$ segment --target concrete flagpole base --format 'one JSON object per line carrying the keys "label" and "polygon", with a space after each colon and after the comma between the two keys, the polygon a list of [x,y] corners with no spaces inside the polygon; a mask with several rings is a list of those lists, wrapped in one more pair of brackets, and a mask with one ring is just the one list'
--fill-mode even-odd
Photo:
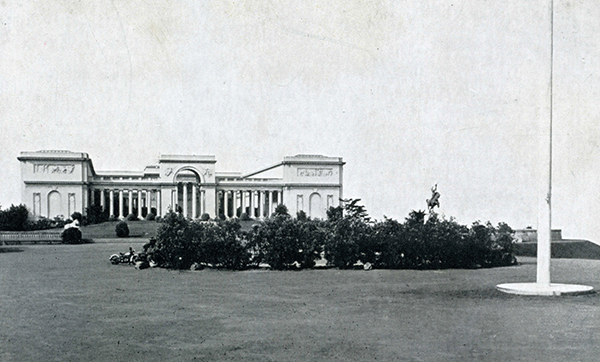
{"label": "concrete flagpole base", "polygon": [[593,287],[584,285],[566,284],[561,284],[553,283],[549,284],[531,283],[508,283],[496,285],[496,289],[502,292],[510,294],[532,296],[550,296],[573,295],[589,294],[594,292]]}

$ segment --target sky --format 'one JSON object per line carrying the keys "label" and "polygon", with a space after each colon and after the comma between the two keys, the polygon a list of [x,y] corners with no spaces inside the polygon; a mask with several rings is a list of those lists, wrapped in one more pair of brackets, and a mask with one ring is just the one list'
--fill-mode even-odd
{"label": "sky", "polygon": [[424,210],[434,183],[441,194],[439,213],[468,225],[475,221],[507,222],[512,228],[537,227],[539,204],[545,192],[551,87],[552,91],[553,149],[552,194],[553,228],[562,229],[564,238],[584,238],[600,243],[599,169],[600,57],[600,1],[554,0],[554,34],[551,38],[551,0],[461,1],[372,0],[206,1],[34,1],[0,3],[0,205],[4,208],[21,202],[19,152],[55,149],[89,153],[96,170],[143,170],[145,165],[156,164],[160,154],[209,154],[217,156],[217,170],[247,172],[279,162],[287,155],[320,154],[344,158],[344,197],[361,199],[372,217],[403,220],[411,210]]}

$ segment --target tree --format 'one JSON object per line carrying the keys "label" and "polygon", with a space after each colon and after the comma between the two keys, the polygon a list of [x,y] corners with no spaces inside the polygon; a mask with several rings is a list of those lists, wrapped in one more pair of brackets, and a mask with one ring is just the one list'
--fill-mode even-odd
{"label": "tree", "polygon": [[0,209],[0,230],[13,231],[21,231],[26,229],[29,213],[26,206],[22,204],[17,206],[11,205],[9,209],[2,211]]}

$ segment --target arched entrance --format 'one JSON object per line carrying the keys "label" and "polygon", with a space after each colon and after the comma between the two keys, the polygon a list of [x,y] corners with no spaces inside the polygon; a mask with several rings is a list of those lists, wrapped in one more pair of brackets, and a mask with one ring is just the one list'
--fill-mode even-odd
{"label": "arched entrance", "polygon": [[191,168],[182,168],[175,174],[174,181],[176,185],[174,200],[174,210],[181,212],[184,216],[192,218],[197,218],[203,213],[205,208],[204,201],[204,193],[201,187],[202,180],[198,172]]}
{"label": "arched entrance", "polygon": [[48,195],[48,216],[49,218],[53,218],[58,215],[62,214],[61,196],[58,191],[54,190],[55,191],[51,191]]}
{"label": "arched entrance", "polygon": [[309,216],[312,218],[318,218],[322,219],[324,218],[323,211],[322,202],[320,194],[315,192],[310,195],[309,200]]}

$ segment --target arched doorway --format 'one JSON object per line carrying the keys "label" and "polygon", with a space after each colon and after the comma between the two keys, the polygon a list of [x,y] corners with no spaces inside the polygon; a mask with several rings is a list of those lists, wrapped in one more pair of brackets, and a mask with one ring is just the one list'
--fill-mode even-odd
{"label": "arched doorway", "polygon": [[58,191],[54,190],[55,191],[51,191],[48,195],[48,216],[49,218],[53,218],[58,215],[62,214],[61,196]]}
{"label": "arched doorway", "polygon": [[320,194],[315,192],[310,195],[309,200],[309,216],[312,218],[318,218],[322,219],[324,218],[323,211],[322,202]]}
{"label": "arched doorway", "polygon": [[188,168],[180,169],[175,176],[174,180],[176,184],[176,200],[174,200],[174,210],[181,211],[184,216],[193,218],[197,218],[203,210],[203,203],[200,190],[199,188],[201,184],[201,178],[195,170]]}

